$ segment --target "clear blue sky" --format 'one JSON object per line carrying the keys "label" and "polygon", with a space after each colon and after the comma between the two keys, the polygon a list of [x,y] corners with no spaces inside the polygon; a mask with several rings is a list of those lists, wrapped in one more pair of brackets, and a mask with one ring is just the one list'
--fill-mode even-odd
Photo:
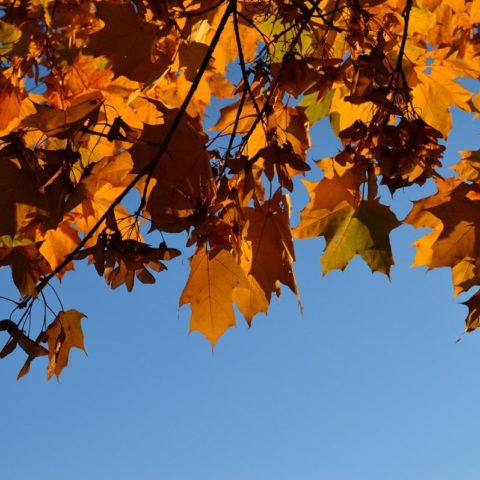
{"label": "clear blue sky", "polygon": [[[279,302],[274,300],[268,317],[258,315],[250,331],[242,321],[219,341],[213,353],[208,342],[196,332],[188,336],[189,307],[178,310],[178,299],[189,271],[185,257],[169,263],[170,270],[159,275],[156,286],[139,286],[130,295],[122,288],[112,292],[91,268],[77,264],[77,274],[67,275],[59,290],[66,308],[76,308],[89,316],[83,321],[88,357],[74,349],[59,382],[45,380],[46,359],[35,360],[30,374],[19,382],[14,379],[23,362],[23,354],[17,352],[0,362],[2,379],[0,443],[0,478],[7,480],[138,480],[479,480],[480,460],[477,450],[480,421],[477,410],[480,387],[478,368],[480,338],[475,332],[454,343],[461,334],[467,309],[454,299],[449,270],[409,269],[414,253],[411,243],[420,233],[405,225],[392,234],[395,259],[391,282],[381,274],[372,275],[360,260],[355,260],[345,272],[334,272],[322,279],[319,257],[323,242],[319,240],[297,242],[296,270],[304,308],[303,316],[299,313],[295,298],[285,289]],[[457,114],[446,163],[454,163],[458,149],[477,148],[478,124]],[[321,126],[313,134],[312,158],[319,158],[322,144],[329,154],[336,149]],[[419,192],[411,190],[396,194],[397,211],[402,217]],[[1,294],[8,293],[9,274],[3,271]],[[295,200],[302,204],[305,198],[299,193]]]}

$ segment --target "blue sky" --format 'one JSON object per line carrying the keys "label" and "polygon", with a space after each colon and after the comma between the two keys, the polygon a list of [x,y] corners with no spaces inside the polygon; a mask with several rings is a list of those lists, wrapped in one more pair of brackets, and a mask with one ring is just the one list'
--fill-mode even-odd
{"label": "blue sky", "polygon": [[[279,302],[274,299],[269,316],[258,316],[249,330],[240,319],[238,328],[229,330],[212,352],[209,342],[196,333],[188,335],[189,307],[178,309],[178,299],[188,274],[188,261],[184,256],[169,263],[169,271],[161,273],[155,286],[138,286],[130,295],[122,288],[112,292],[91,268],[78,263],[76,274],[67,275],[59,290],[65,308],[76,308],[89,316],[83,321],[88,357],[76,349],[59,381],[45,382],[46,359],[36,359],[28,376],[17,382],[15,377],[23,362],[23,355],[17,352],[0,362],[3,383],[0,446],[1,478],[8,480],[160,479],[177,480],[360,480],[478,480],[480,461],[476,451],[480,420],[476,411],[480,390],[477,365],[480,340],[475,332],[458,341],[467,309],[454,299],[449,270],[428,271],[409,268],[415,254],[411,244],[420,233],[405,225],[391,235],[396,262],[391,279],[370,272],[358,258],[343,272],[333,272],[323,279],[319,259],[323,240],[298,241],[296,269],[304,310],[300,315],[295,297],[285,289]],[[446,165],[456,162],[456,150],[477,148],[477,125],[465,115],[456,114],[456,127],[451,136]],[[336,150],[325,125],[319,125],[313,133],[313,159]],[[395,195],[396,210],[401,218],[420,191],[411,189]],[[9,294],[9,272],[2,272],[3,295]],[[302,206],[306,198],[300,192],[294,200]]]}

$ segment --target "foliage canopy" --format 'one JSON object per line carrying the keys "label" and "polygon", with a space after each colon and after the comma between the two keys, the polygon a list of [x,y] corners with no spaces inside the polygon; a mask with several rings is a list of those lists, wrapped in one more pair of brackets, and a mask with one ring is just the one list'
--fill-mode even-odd
{"label": "foliage canopy", "polygon": [[[333,269],[343,270],[358,253],[372,270],[388,275],[394,262],[388,236],[401,222],[433,230],[416,242],[415,266],[450,267],[456,295],[480,284],[480,151],[463,151],[452,178],[443,178],[438,172],[452,122],[451,107],[478,114],[480,97],[457,80],[480,78],[480,0],[109,0],[1,0],[0,27],[0,266],[9,267],[21,298],[0,328],[10,335],[0,354],[3,359],[19,345],[28,356],[19,376],[25,375],[36,356],[49,355],[47,376],[60,375],[72,347],[83,349],[82,316],[76,309],[53,311],[45,287],[72,270],[74,261],[87,260],[113,289],[123,284],[130,292],[136,279],[148,285],[180,251],[162,241],[157,247],[148,244],[152,232],[184,235],[187,247],[194,247],[189,276],[179,303],[191,305],[191,329],[203,333],[213,345],[227,328],[235,324],[234,303],[249,324],[257,313],[268,311],[272,294],[279,295],[282,283],[298,296],[294,270],[294,238],[324,237],[326,242],[321,260],[324,274]],[[428,178],[436,181],[438,193],[416,202],[403,222],[382,202],[377,187],[384,184],[393,195],[397,189],[424,184]],[[309,127],[326,116],[343,147],[334,158],[324,158],[310,166],[306,156],[310,146]],[[290,225],[291,191],[312,168],[322,170],[321,181],[304,181],[309,197],[296,226]],[[467,332],[480,324],[480,292],[468,299]],[[222,99],[218,121],[207,130],[203,117],[213,98]],[[43,318],[31,314],[37,302],[45,306]]]}

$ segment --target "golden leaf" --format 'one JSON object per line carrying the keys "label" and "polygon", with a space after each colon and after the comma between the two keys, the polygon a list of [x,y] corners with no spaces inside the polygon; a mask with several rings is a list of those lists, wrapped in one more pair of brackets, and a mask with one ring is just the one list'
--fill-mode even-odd
{"label": "golden leaf", "polygon": [[412,75],[408,77],[408,82],[412,89],[412,100],[413,106],[417,114],[420,115],[425,122],[441,132],[446,139],[452,127],[452,120],[450,111],[451,107],[457,107],[467,111],[472,111],[468,103],[472,96],[472,93],[457,82],[452,79],[446,72],[433,68],[431,74],[426,74],[420,69],[415,69],[415,76]]}
{"label": "golden leaf", "polygon": [[475,184],[469,185],[456,179],[437,180],[438,192],[430,197],[417,201],[405,221],[418,228],[423,227],[434,228],[434,231],[416,242],[417,252],[414,265],[425,265],[429,268],[433,268],[445,266],[453,267],[466,258],[478,258],[480,254],[479,228],[480,222],[479,203],[479,187]]}
{"label": "golden leaf", "polygon": [[[77,230],[72,226],[70,217],[61,222],[55,230],[48,230],[45,234],[45,238],[39,250],[40,252],[50,265],[53,270],[62,263],[66,256],[73,251],[80,241]],[[69,263],[58,275],[60,279],[67,270],[73,270],[73,263]]]}
{"label": "golden leaf", "polygon": [[23,120],[22,126],[41,130],[48,136],[60,138],[69,138],[75,132],[83,126],[86,121],[94,116],[100,109],[102,102],[95,93],[94,95],[89,95],[90,98],[84,100],[79,103],[66,108],[66,110],[59,110],[55,108],[42,105],[37,106],[37,113],[29,116]]}
{"label": "golden leaf", "polygon": [[231,253],[225,250],[217,252],[209,252],[206,247],[200,247],[190,259],[190,276],[180,298],[180,306],[190,303],[192,314],[190,322],[190,331],[197,331],[201,333],[209,340],[213,347],[217,341],[229,327],[235,326],[235,320],[232,302],[233,291],[237,288],[249,288],[244,272],[237,263]]}

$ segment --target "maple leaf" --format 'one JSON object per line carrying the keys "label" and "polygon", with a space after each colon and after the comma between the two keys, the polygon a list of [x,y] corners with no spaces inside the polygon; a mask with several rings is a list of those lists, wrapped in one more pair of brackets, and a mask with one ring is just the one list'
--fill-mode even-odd
{"label": "maple leaf", "polygon": [[227,160],[226,164],[234,175],[232,175],[230,182],[232,189],[235,189],[238,193],[239,200],[242,205],[247,205],[252,198],[255,197],[257,201],[264,201],[264,186],[261,178],[262,176],[263,170],[257,163],[250,160],[244,156],[240,156],[236,158],[228,159]]}
{"label": "maple leaf", "polygon": [[3,55],[11,51],[16,43],[19,41],[22,33],[21,30],[14,25],[8,23],[0,20],[0,55]]}
{"label": "maple leaf", "polygon": [[261,149],[251,161],[256,161],[256,157],[263,159],[263,168],[268,179],[272,181],[274,177],[274,172],[278,177],[279,183],[289,191],[293,191],[293,184],[291,177],[296,174],[310,170],[309,165],[305,162],[301,156],[293,152],[292,147],[288,142],[281,147],[274,143],[268,147]]}
{"label": "maple leaf", "polygon": [[[72,218],[68,218],[60,223],[55,230],[48,230],[45,234],[45,238],[39,250],[42,255],[47,261],[52,269],[53,270],[59,265],[60,265],[66,256],[77,246],[80,241],[77,230],[71,225]],[[60,279],[63,275],[66,270],[73,270],[73,264],[68,264],[65,269],[58,273]]]}
{"label": "maple leaf", "polygon": [[255,302],[258,306],[252,309],[251,298],[248,303],[242,302],[241,310],[247,312],[246,317],[251,318],[258,311],[265,311],[264,296],[269,304],[272,292],[280,296],[280,283],[287,285],[294,293],[298,294],[297,287],[292,265],[295,258],[294,249],[290,224],[289,200],[278,191],[271,199],[261,204],[256,204],[254,208],[248,207],[244,208],[242,213],[246,222],[244,237],[245,244],[242,251],[243,261],[243,266],[252,285],[253,295],[258,298]]}
{"label": "maple leaf", "polygon": [[477,259],[470,257],[466,257],[452,267],[452,280],[454,287],[454,295],[456,296],[463,292],[480,283],[480,269],[479,271],[480,264]]}
{"label": "maple leaf", "polygon": [[48,136],[53,136],[59,138],[68,138],[82,126],[88,120],[95,116],[99,110],[102,103],[100,99],[95,97],[89,98],[67,108],[65,111],[42,105],[37,105],[37,113],[29,116],[23,120],[22,125],[23,127],[39,129]]}
{"label": "maple leaf", "polygon": [[[107,157],[96,163],[89,170],[88,175],[84,176],[70,196],[65,207],[66,210],[73,208],[76,223],[79,230],[87,233],[112,204],[115,199],[123,190],[128,183],[131,177],[130,175],[133,165],[132,159],[128,152],[123,152],[115,157]],[[125,215],[125,210],[122,206],[118,206],[115,210],[119,217],[124,217],[128,218],[128,214]]]}
{"label": "maple leaf", "polygon": [[413,106],[421,115],[425,122],[442,133],[446,139],[452,127],[452,121],[450,112],[450,108],[454,106],[470,112],[471,108],[468,103],[472,96],[471,92],[456,82],[444,72],[437,71],[437,69],[433,69],[431,73],[427,75],[418,69],[408,80],[413,89]]}
{"label": "maple leaf", "polygon": [[52,72],[43,79],[48,86],[45,97],[51,105],[60,109],[71,105],[73,101],[78,103],[77,97],[93,92],[101,92],[105,96],[106,91],[112,86],[114,74],[109,66],[109,63],[106,57],[95,57],[79,54],[70,65],[63,66],[61,79]]}
{"label": "maple leaf", "polygon": [[28,98],[25,91],[17,86],[13,85],[4,77],[5,73],[0,76],[0,136],[6,135],[15,129],[20,125],[22,119],[35,111],[31,102]]}
{"label": "maple leaf", "polygon": [[396,217],[387,206],[381,204],[377,201],[362,201],[356,210],[351,207],[343,208],[341,214],[330,218],[324,224],[322,233],[326,239],[326,247],[321,260],[324,274],[333,269],[343,270],[357,253],[363,258],[373,272],[377,271],[389,275],[393,260],[389,237],[390,231],[400,225]]}
{"label": "maple leaf", "polygon": [[111,60],[113,70],[117,76],[124,75],[131,79],[143,82],[155,79],[167,69],[169,57],[161,53],[156,59],[153,51],[158,31],[158,27],[141,19],[131,4],[127,3],[117,4],[103,1],[95,3],[96,16],[104,22],[103,28],[93,35],[88,43],[87,52],[96,55],[104,55]]}
{"label": "maple leaf", "polygon": [[71,348],[75,347],[85,351],[83,332],[81,326],[81,320],[85,315],[73,309],[59,312],[52,325],[51,323],[45,333],[45,338],[48,343],[48,350],[49,362],[47,370],[47,379],[49,379],[55,374],[58,379],[62,371],[67,365]]}
{"label": "maple leaf", "polygon": [[[198,132],[187,121],[182,121],[179,125],[166,153],[160,160],[153,170],[151,183],[147,194],[146,209],[151,216],[155,228],[166,231],[177,232],[188,228],[192,221],[191,217],[201,199],[210,198],[212,187],[211,181],[212,175],[208,154],[205,150],[205,144],[206,138]],[[157,126],[145,125],[141,140],[147,144],[141,145],[136,145],[130,150],[134,163],[134,172],[138,171],[151,161],[158,151],[158,147],[150,146],[148,142],[161,142],[171,125],[173,118],[168,114],[168,120],[167,124]],[[141,186],[142,195],[145,187]]]}
{"label": "maple leaf", "polygon": [[325,235],[326,245],[322,260],[324,274],[333,269],[343,270],[355,255],[359,254],[366,262],[373,272],[378,271],[389,275],[393,259],[389,239],[389,232],[400,224],[395,216],[387,206],[381,204],[376,200],[361,200],[359,189],[361,183],[365,181],[365,169],[361,167],[355,167],[346,170],[342,175],[326,171],[329,176],[318,182],[305,182],[311,198],[309,203],[301,213],[301,220],[295,231],[295,235],[299,238],[308,238]]}
{"label": "maple leaf", "polygon": [[0,219],[0,235],[8,235],[12,237],[21,233],[31,238],[28,234],[31,226],[38,220],[45,217],[48,211],[46,198],[40,183],[34,174],[30,171],[21,158],[15,151],[15,147],[12,148],[6,147],[0,151],[0,188],[3,193],[0,197],[0,208],[2,212]]}
{"label": "maple leaf", "polygon": [[232,299],[234,288],[249,288],[247,280],[243,271],[237,263],[231,253],[225,250],[217,252],[210,252],[204,247],[200,247],[190,259],[190,275],[179,301],[180,306],[190,303],[192,314],[190,322],[190,331],[197,331],[203,334],[210,342],[213,347],[217,341],[229,327],[235,326],[235,320]]}
{"label": "maple leaf", "polygon": [[[241,45],[243,56],[246,62],[251,61],[255,55],[258,43],[263,40],[261,33],[256,29],[251,29],[251,21],[255,22],[255,10],[246,2],[239,2],[237,7],[241,15],[238,15],[236,21],[239,35],[242,40]],[[234,61],[238,56],[238,46],[236,41],[235,26],[234,21],[230,21],[226,24],[219,46],[219,50],[223,53],[220,59],[217,54],[215,59],[216,67],[223,73],[230,62]],[[217,10],[216,15],[218,19],[221,14],[221,10]],[[211,22],[214,24],[216,19]]]}
{"label": "maple leaf", "polygon": [[[476,184],[467,184],[458,179],[436,180],[438,190],[436,194],[416,202],[405,220],[417,228],[422,227],[432,228],[433,231],[415,242],[416,254],[414,265],[424,265],[430,269],[446,266],[451,268],[455,296],[473,287],[480,284],[480,278],[478,260],[480,252],[479,233],[479,217],[478,208],[480,200],[480,187]],[[479,326],[479,297],[476,293],[466,303],[469,309],[469,313],[466,319],[466,332],[472,331]]]}
{"label": "maple leaf", "polygon": [[479,183],[480,179],[480,149],[475,151],[461,151],[460,153],[462,158],[458,163],[451,167],[457,174],[461,179],[467,181],[471,181]]}
{"label": "maple leaf", "polygon": [[368,123],[372,116],[373,109],[371,102],[364,102],[360,104],[355,104],[346,100],[347,95],[351,92],[344,86],[339,86],[339,88],[334,89],[329,110],[331,123],[336,134],[349,127],[357,120]]}
{"label": "maple leaf", "polygon": [[280,146],[288,144],[293,153],[305,159],[306,152],[310,146],[310,140],[307,128],[308,121],[302,107],[286,107],[282,105],[275,105],[272,110],[271,114],[268,116],[266,130],[260,125],[255,128],[248,141],[248,151],[251,156],[255,155],[262,149],[269,146],[270,142],[277,142]]}
{"label": "maple leaf", "polygon": [[[338,215],[343,216],[342,212],[346,209],[350,209],[355,210],[361,199],[360,186],[365,180],[365,169],[361,167],[355,167],[346,170],[341,176],[334,171],[326,172],[325,178],[317,182],[304,181],[310,200],[306,207],[302,210],[300,223],[294,230],[296,238],[311,238],[321,235],[324,230],[324,222],[330,217]],[[325,162],[319,163],[326,168]]]}
{"label": "maple leaf", "polygon": [[432,228],[435,230],[414,244],[417,249],[414,265],[424,265],[430,268],[446,266],[453,267],[465,258],[477,258],[480,253],[479,232],[479,214],[480,190],[477,185],[469,185],[456,179],[436,180],[438,190],[437,194],[422,200],[417,201],[405,221],[411,224],[417,228],[422,227]]}

